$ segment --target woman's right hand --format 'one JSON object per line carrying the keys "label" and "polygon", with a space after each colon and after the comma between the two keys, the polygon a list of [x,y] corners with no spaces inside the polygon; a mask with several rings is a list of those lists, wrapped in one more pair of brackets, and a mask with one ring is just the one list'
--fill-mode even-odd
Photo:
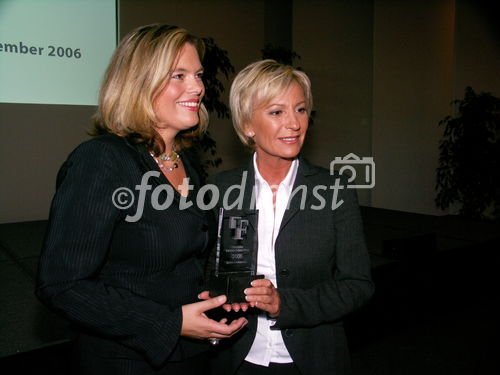
{"label": "woman's right hand", "polygon": [[235,334],[246,325],[248,321],[243,317],[233,321],[229,324],[225,324],[226,320],[224,319],[218,322],[207,317],[205,313],[207,311],[222,306],[226,300],[226,296],[219,296],[202,301],[182,306],[182,310],[183,320],[180,335],[193,338],[201,339],[218,338],[216,339],[228,338]]}

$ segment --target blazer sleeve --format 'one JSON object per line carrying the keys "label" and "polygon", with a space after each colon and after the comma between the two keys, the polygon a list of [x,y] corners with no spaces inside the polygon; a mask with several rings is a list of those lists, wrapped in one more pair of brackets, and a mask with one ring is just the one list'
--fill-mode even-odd
{"label": "blazer sleeve", "polygon": [[[374,292],[374,286],[371,280],[370,271],[370,263],[364,240],[362,221],[355,191],[351,189],[340,189],[338,202],[342,199],[343,203],[331,214],[334,215],[333,225],[334,237],[334,249],[335,259],[331,278],[306,289],[294,287],[288,288],[277,288],[281,298],[281,305],[280,314],[273,329],[278,329],[315,326],[324,323],[336,321],[357,309],[367,302]],[[314,236],[321,236],[325,228],[307,228],[307,220],[303,220],[304,226],[303,230],[310,230],[311,243],[305,244],[303,248],[314,247]],[[295,280],[294,285],[300,285],[300,280]],[[303,275],[303,277],[314,277],[314,275]],[[295,242],[292,246],[302,246]],[[304,256],[302,251],[300,256]]]}
{"label": "blazer sleeve", "polygon": [[107,285],[100,277],[100,271],[105,263],[115,224],[121,218],[121,212],[112,204],[112,195],[116,188],[124,186],[118,177],[120,171],[117,165],[118,151],[105,142],[90,141],[79,146],[70,156],[63,166],[58,176],[58,187],[52,203],[49,226],[40,258],[36,294],[44,304],[70,321],[84,327],[98,335],[114,340],[138,352],[154,366],[160,365],[174,349],[179,337],[182,321],[182,313],[180,307],[173,310],[123,288]]}

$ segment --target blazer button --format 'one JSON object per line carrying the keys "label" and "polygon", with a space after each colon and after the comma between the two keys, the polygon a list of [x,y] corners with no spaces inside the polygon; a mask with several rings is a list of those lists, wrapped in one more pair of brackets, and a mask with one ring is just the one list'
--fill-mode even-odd
{"label": "blazer button", "polygon": [[292,334],[294,334],[292,329],[286,329],[285,332],[284,331],[286,337],[290,337],[294,335]]}
{"label": "blazer button", "polygon": [[288,277],[290,273],[290,271],[288,269],[284,268],[285,269],[280,270],[279,274],[281,275],[279,276]]}

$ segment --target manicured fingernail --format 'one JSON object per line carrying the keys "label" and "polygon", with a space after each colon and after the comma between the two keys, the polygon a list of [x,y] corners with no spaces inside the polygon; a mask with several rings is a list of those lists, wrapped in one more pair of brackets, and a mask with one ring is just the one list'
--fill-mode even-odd
{"label": "manicured fingernail", "polygon": [[226,299],[225,295],[222,295],[217,297],[217,302],[222,303],[226,300]]}
{"label": "manicured fingernail", "polygon": [[254,282],[256,281],[252,281],[250,284],[253,286],[254,286]]}
{"label": "manicured fingernail", "polygon": [[247,294],[248,293],[248,289],[244,289],[244,294]]}

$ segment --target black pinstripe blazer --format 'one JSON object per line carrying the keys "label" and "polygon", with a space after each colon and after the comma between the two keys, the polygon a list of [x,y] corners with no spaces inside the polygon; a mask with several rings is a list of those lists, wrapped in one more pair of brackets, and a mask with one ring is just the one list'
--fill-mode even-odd
{"label": "black pinstripe blazer", "polygon": [[[199,210],[195,205],[187,209],[179,209],[180,194],[175,193],[172,205],[168,209],[157,210],[152,205],[151,200],[154,189],[169,182],[160,172],[158,177],[150,177],[147,182],[151,185],[145,194],[143,214],[138,222],[127,222],[126,216],[135,216],[140,199],[136,185],[140,184],[145,172],[160,170],[143,145],[130,143],[124,138],[113,135],[103,135],[86,142],[75,149],[63,165],[58,175],[56,193],[52,203],[49,224],[40,259],[36,294],[44,304],[73,323],[80,334],[79,347],[100,357],[147,362],[151,367],[158,368],[168,361],[181,361],[207,349],[206,344],[199,341],[186,339],[179,336],[182,320],[181,305],[197,301],[203,278],[204,250],[210,248],[214,232],[214,221],[211,212]],[[120,188],[126,188],[134,194],[135,201],[129,208],[119,209],[112,202],[113,193]],[[182,154],[184,164],[195,194],[200,184],[197,174],[187,156]],[[166,202],[167,194],[165,190],[156,198],[159,203]],[[125,203],[125,196],[120,196],[120,201]]]}
{"label": "black pinstripe blazer", "polygon": [[[333,374],[341,375],[350,373],[350,363],[342,318],[368,301],[374,290],[370,275],[369,257],[366,250],[361,220],[355,191],[351,189],[338,189],[337,203],[343,202],[338,208],[332,210],[333,191],[330,187],[338,180],[343,188],[347,182],[345,177],[337,175],[331,176],[328,170],[315,166],[300,158],[294,189],[302,185],[306,191],[304,197],[300,191],[294,197],[284,215],[275,245],[275,257],[278,289],[281,299],[281,311],[274,328],[280,329],[286,346],[295,364],[303,375]],[[247,329],[241,334],[232,339],[223,341],[213,360],[213,374],[233,374],[246,356],[253,342],[256,331],[256,315],[250,315]],[[213,181],[220,189],[221,200],[229,187],[241,184],[243,173],[247,171],[243,208],[251,213],[251,190],[254,184],[254,169],[252,159],[248,164],[234,170],[224,172],[214,177]],[[240,191],[234,188],[228,195],[228,203],[235,202]],[[316,209],[322,202],[324,198],[324,209]],[[300,200],[304,200],[303,209]]]}

